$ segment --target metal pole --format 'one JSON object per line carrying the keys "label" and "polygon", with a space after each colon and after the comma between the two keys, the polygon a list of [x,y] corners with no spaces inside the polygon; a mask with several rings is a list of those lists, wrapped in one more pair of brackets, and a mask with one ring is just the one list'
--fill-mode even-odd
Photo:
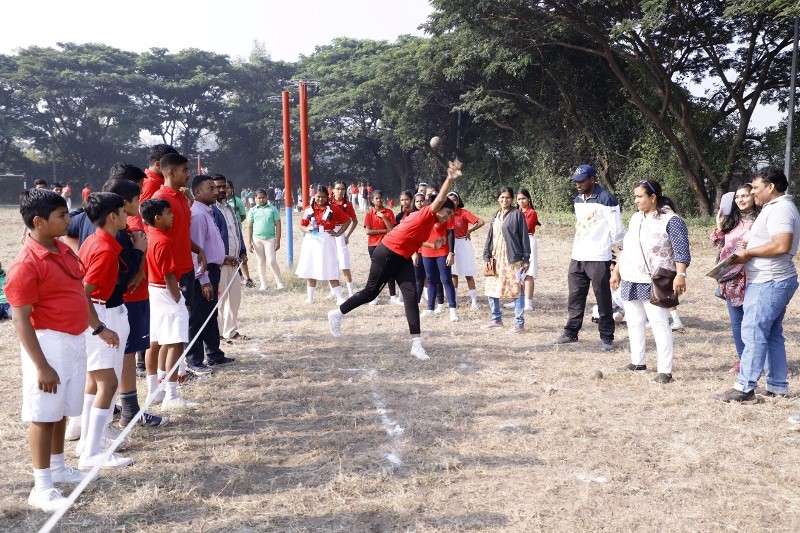
{"label": "metal pole", "polygon": [[197,159],[197,173],[198,175],[202,174],[201,158],[198,154]]}
{"label": "metal pole", "polygon": [[308,137],[308,115],[307,92],[307,86],[305,82],[300,82],[299,87],[300,134],[301,183],[302,195],[302,206],[305,210],[309,205],[309,191],[310,187],[309,168]]}
{"label": "metal pole", "polygon": [[785,155],[784,173],[791,184],[791,169],[792,149],[793,121],[795,109],[796,74],[797,68],[798,42],[798,29],[800,25],[800,19],[795,16],[794,23],[794,41],[792,57],[792,62],[789,99],[786,146]]}
{"label": "metal pole", "polygon": [[282,91],[282,98],[283,141],[284,149],[284,199],[286,216],[287,252],[287,263],[290,268],[293,266],[293,245],[292,206],[293,206],[292,195],[291,156],[291,141],[289,95],[289,91]]}

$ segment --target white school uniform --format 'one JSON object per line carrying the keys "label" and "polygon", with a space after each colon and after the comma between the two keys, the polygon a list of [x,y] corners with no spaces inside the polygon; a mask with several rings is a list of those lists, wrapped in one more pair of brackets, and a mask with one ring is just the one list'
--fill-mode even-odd
{"label": "white school uniform", "polygon": [[471,239],[463,238],[456,238],[454,249],[454,262],[451,268],[452,275],[457,276],[467,276],[474,277],[476,274],[476,265],[473,245]]}
{"label": "white school uniform", "polygon": [[104,323],[107,328],[118,334],[119,344],[116,348],[108,346],[99,335],[92,335],[93,329],[88,327],[85,333],[87,357],[87,370],[92,371],[113,368],[119,380],[121,375],[124,352],[130,330],[126,306],[124,304],[110,309],[106,308],[106,304],[95,301],[93,305],[100,321]]}
{"label": "white school uniform", "polygon": [[165,345],[189,342],[189,314],[185,299],[181,293],[180,301],[176,302],[167,288],[163,285],[149,284],[150,310],[150,342],[156,342],[160,345]]}

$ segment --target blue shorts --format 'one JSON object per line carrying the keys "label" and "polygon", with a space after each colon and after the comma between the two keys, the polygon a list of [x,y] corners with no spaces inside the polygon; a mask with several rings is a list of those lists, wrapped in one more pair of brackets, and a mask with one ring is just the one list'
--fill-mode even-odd
{"label": "blue shorts", "polygon": [[150,342],[149,327],[150,329],[150,309],[149,300],[145,300],[138,302],[130,302],[123,304],[127,307],[130,330],[124,353],[132,353],[148,349]]}

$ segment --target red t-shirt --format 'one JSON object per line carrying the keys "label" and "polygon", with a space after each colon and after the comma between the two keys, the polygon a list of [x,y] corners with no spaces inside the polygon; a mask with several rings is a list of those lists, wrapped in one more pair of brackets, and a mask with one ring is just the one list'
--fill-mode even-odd
{"label": "red t-shirt", "polygon": [[141,189],[140,198],[140,202],[152,198],[165,182],[164,178],[147,168],[145,171],[146,176]]}
{"label": "red t-shirt", "polygon": [[31,322],[35,330],[52,330],[74,335],[82,334],[88,328],[89,310],[83,284],[84,269],[78,256],[63,242],[56,240],[55,244],[60,253],[52,252],[28,236],[24,245],[8,270],[4,296],[13,307],[32,305]]}
{"label": "red t-shirt", "polygon": [[344,200],[340,203],[334,200],[333,204],[337,205],[349,216],[351,220],[357,220],[357,216],[353,206],[351,202]]}
{"label": "red t-shirt", "polygon": [[[365,214],[364,225],[365,228],[375,230],[379,230],[386,229],[386,225],[383,219],[377,216],[377,212],[374,207]],[[387,234],[382,233],[368,235],[368,247],[377,246],[380,242]],[[387,208],[382,208],[381,211],[390,222],[395,223],[395,217],[393,212]]]}
{"label": "red t-shirt", "polygon": [[[148,287],[146,282],[147,276],[145,280],[140,283],[136,290],[127,290],[123,296],[123,301],[126,303],[130,303],[144,301],[149,299]],[[140,215],[127,216],[127,229],[129,234],[135,231],[146,231],[143,221]],[[147,273],[146,260],[142,263],[144,266],[145,276]]]}
{"label": "red t-shirt", "polygon": [[321,231],[333,230],[336,226],[340,226],[351,219],[340,206],[333,204],[328,204],[320,209],[315,202],[310,207],[305,210],[300,222],[301,226],[308,226],[310,222],[310,217],[312,213],[316,220],[317,228]]}
{"label": "red t-shirt", "polygon": [[87,202],[88,197],[92,192],[91,188],[85,187],[82,191],[82,200],[84,204]]}
{"label": "red t-shirt", "polygon": [[528,210],[521,211],[525,217],[528,228],[528,234],[535,234],[536,228],[538,221],[538,216],[535,210],[531,208],[526,209]]}
{"label": "red t-shirt", "polygon": [[190,228],[191,218],[191,213],[188,201],[183,192],[174,190],[164,184],[153,197],[166,200],[170,204],[170,208],[173,214],[173,226],[166,232],[173,238],[174,254],[174,258],[178,268],[178,277],[192,271],[194,267],[192,260]]}
{"label": "red t-shirt", "polygon": [[178,279],[180,275],[173,251],[173,239],[168,233],[159,229],[152,227],[148,237],[148,247],[146,256],[148,279],[148,283],[163,285],[165,284],[165,275],[172,273]]}
{"label": "red t-shirt", "polygon": [[119,273],[119,258],[122,247],[113,235],[98,228],[94,233],[85,240],[79,251],[79,256],[84,265],[85,271],[84,281],[96,286],[91,296],[96,299],[105,301],[112,295]]}
{"label": "red t-shirt", "polygon": [[393,230],[386,234],[382,242],[388,249],[406,258],[410,258],[421,246],[423,242],[427,241],[433,227],[436,222],[436,216],[432,211],[429,206],[425,206],[420,210],[409,214],[402,219],[401,223],[396,226]]}
{"label": "red t-shirt", "polygon": [[467,236],[469,227],[470,224],[474,224],[478,222],[479,218],[469,211],[463,208],[459,208],[451,217],[454,221],[454,226],[455,238],[463,238]]}
{"label": "red t-shirt", "polygon": [[429,236],[426,241],[431,243],[440,238],[445,237],[445,242],[442,247],[436,249],[424,246],[421,247],[420,252],[423,257],[431,257],[429,258],[447,256],[450,251],[449,246],[446,240],[447,231],[455,228],[454,227],[455,221],[452,215],[446,224],[436,222],[432,228]]}

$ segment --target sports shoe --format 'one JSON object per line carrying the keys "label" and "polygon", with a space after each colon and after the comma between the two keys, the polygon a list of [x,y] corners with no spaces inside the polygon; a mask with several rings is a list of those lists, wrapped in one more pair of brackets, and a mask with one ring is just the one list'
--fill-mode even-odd
{"label": "sports shoe", "polygon": [[309,305],[313,305],[315,300],[308,298],[304,300],[304,304]]}
{"label": "sports shoe", "polygon": [[441,303],[436,305],[434,312],[437,315],[442,314],[445,310],[445,304]]}
{"label": "sports shoe", "polygon": [[56,487],[44,490],[40,490],[32,489],[28,499],[28,504],[33,507],[37,508],[46,512],[55,512],[65,507],[68,501]]}
{"label": "sports shoe", "polygon": [[65,440],[70,441],[74,441],[80,439],[80,433],[81,429],[80,424],[80,417],[70,417],[66,427],[65,434]]}
{"label": "sports shoe", "polygon": [[458,316],[455,308],[450,308],[449,312],[450,314],[450,321],[452,322],[456,322],[460,321]]}
{"label": "sports shoe", "polygon": [[616,347],[613,340],[601,339],[601,351],[607,352],[608,351],[613,351]]}
{"label": "sports shoe", "polygon": [[412,356],[420,360],[428,360],[429,356],[421,344],[412,344],[411,350],[410,352]]}
{"label": "sports shoe", "polygon": [[404,303],[402,299],[398,296],[390,296],[389,302],[390,304],[399,305],[404,305]]}
{"label": "sports shoe", "polygon": [[516,304],[513,300],[512,302],[510,302],[503,304],[503,307],[507,309],[514,309]]}
{"label": "sports shoe", "polygon": [[379,299],[377,296],[376,298],[369,302],[368,305],[375,306],[379,305]]}
{"label": "sports shoe", "polygon": [[421,313],[420,314],[420,318],[429,318],[434,316],[435,315],[435,311],[427,309]]}
{"label": "sports shoe", "polygon": [[471,303],[471,309],[472,311],[476,311],[479,310],[479,306],[476,300]]}
{"label": "sports shoe", "polygon": [[[78,441],[75,451],[74,456],[80,458],[83,454],[85,443],[84,441]],[[109,448],[113,442],[113,439],[109,439],[105,437],[101,437],[101,447],[100,445],[101,450],[105,450]]]}
{"label": "sports shoe", "polygon": [[324,298],[324,300],[329,301],[331,301],[336,299],[336,295],[335,294],[333,291],[329,291],[329,292]]}
{"label": "sports shoe", "polygon": [[729,372],[732,373],[738,374],[740,371],[740,362],[738,359],[735,364],[729,369]]}
{"label": "sports shoe", "polygon": [[248,288],[255,288],[255,285],[252,279],[248,278],[245,282],[245,286]]}
{"label": "sports shoe", "polygon": [[151,404],[160,403],[164,400],[166,392],[166,390],[162,388],[159,392],[153,395],[148,396],[148,400],[152,399]]}
{"label": "sports shoe", "polygon": [[338,298],[336,301],[336,305],[340,306],[344,304],[347,300],[346,298],[342,297],[343,298]]}
{"label": "sports shoe", "polygon": [[500,328],[504,327],[504,325],[502,321],[493,321],[483,326],[484,329]]}
{"label": "sports shoe", "polygon": [[258,289],[259,292],[266,292],[267,290],[267,289],[266,285],[261,285]]}
{"label": "sports shoe", "polygon": [[166,412],[167,411],[194,410],[199,408],[199,403],[189,401],[182,397],[178,396],[178,397],[169,399],[165,398],[161,405],[161,410]]}
{"label": "sports shoe", "polygon": [[771,391],[766,390],[762,392],[758,392],[756,393],[760,395],[769,398],[779,398],[784,399],[788,398],[788,394],[786,393],[778,393]]}
{"label": "sports shoe", "polygon": [[506,331],[505,333],[508,334],[523,334],[526,332],[525,331],[524,327],[518,327],[514,326]]}
{"label": "sports shoe", "polygon": [[685,329],[683,324],[681,320],[673,321],[671,325],[671,330],[674,331],[682,331]]}
{"label": "sports shoe", "polygon": [[213,369],[206,365],[202,363],[195,365],[186,363],[186,369],[190,372],[196,375],[200,375],[209,374],[213,373]]}
{"label": "sports shoe", "polygon": [[641,372],[646,372],[647,370],[647,366],[645,365],[637,365],[633,363],[630,363],[625,366],[619,369],[620,371]]}
{"label": "sports shoe", "polygon": [[654,379],[652,380],[655,382],[661,384],[665,384],[670,383],[673,379],[672,374],[662,373],[658,373]]}
{"label": "sports shoe", "polygon": [[573,343],[577,343],[578,339],[577,335],[572,335],[565,332],[564,334],[551,343],[554,345],[560,345]]}
{"label": "sports shoe", "polygon": [[136,370],[136,374],[137,378],[145,378],[146,376],[146,370],[137,368]]}
{"label": "sports shoe", "polygon": [[276,291],[280,291],[285,289],[285,287],[282,283],[278,283],[276,286]]}
{"label": "sports shoe", "polygon": [[[168,424],[170,418],[166,417],[162,417],[145,412],[140,416],[138,418],[137,425],[147,427],[160,427]],[[130,423],[130,419],[120,418],[120,427],[126,427]]]}
{"label": "sports shoe", "polygon": [[792,415],[787,419],[790,424],[800,424],[800,414],[794,414],[796,415]]}
{"label": "sports shoe", "polygon": [[712,398],[716,400],[729,403],[754,404],[758,402],[754,390],[747,392],[742,392],[733,388],[723,393],[714,395]]}
{"label": "sports shoe", "polygon": [[533,305],[528,303],[526,303],[524,307],[524,311],[533,311]]}
{"label": "sports shoe", "polygon": [[70,484],[79,484],[87,476],[77,469],[65,465],[64,467],[56,470],[51,469],[51,479],[53,483]]}
{"label": "sports shoe", "polygon": [[328,316],[329,328],[332,336],[337,337],[341,337],[341,324],[343,315],[338,308],[332,310],[328,312]]}
{"label": "sports shoe", "polygon": [[92,456],[83,456],[79,459],[78,466],[81,470],[87,470],[99,466],[103,468],[118,468],[128,466],[133,463],[133,459],[121,455],[116,453],[112,453],[106,458],[107,453],[100,453]]}
{"label": "sports shoe", "polygon": [[208,366],[218,366],[233,363],[237,360],[232,357],[223,356],[216,359],[208,359]]}

